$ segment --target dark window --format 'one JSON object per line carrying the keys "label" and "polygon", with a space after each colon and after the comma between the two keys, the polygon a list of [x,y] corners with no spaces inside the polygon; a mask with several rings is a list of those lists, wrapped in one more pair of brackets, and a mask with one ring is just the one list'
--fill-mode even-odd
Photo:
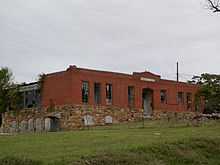
{"label": "dark window", "polygon": [[180,104],[184,104],[184,93],[182,92],[178,92],[177,99],[177,103]]}
{"label": "dark window", "polygon": [[134,87],[132,86],[128,86],[128,103],[129,107],[133,107],[134,105],[134,101],[135,97],[134,92]]}
{"label": "dark window", "polygon": [[25,98],[25,109],[28,105],[28,98]]}
{"label": "dark window", "polygon": [[192,106],[192,93],[187,93],[186,96],[187,110],[191,110]]}
{"label": "dark window", "polygon": [[112,84],[106,84],[106,103],[107,105],[112,104]]}
{"label": "dark window", "polygon": [[82,86],[82,102],[84,103],[88,103],[89,89],[89,83],[87,81],[83,81]]}
{"label": "dark window", "polygon": [[40,100],[41,102],[40,98],[41,94],[40,95],[40,90],[37,90],[36,93],[36,105],[39,106],[40,104]]}
{"label": "dark window", "polygon": [[33,104],[27,104],[29,105],[26,107],[31,108],[33,107]]}
{"label": "dark window", "polygon": [[32,100],[32,104],[35,108],[36,106],[36,101],[34,100]]}
{"label": "dark window", "polygon": [[160,93],[160,97],[161,103],[166,104],[167,104],[167,91],[165,90],[161,90]]}
{"label": "dark window", "polygon": [[95,104],[100,104],[101,102],[101,84],[99,83],[94,83],[94,94]]}

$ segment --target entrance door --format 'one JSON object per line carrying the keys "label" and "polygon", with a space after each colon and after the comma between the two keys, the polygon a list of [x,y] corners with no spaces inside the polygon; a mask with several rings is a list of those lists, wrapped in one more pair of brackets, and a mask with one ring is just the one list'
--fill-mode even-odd
{"label": "entrance door", "polygon": [[151,116],[153,111],[153,106],[152,108],[153,104],[153,90],[146,88],[144,88],[142,92],[142,104],[144,111],[144,116]]}

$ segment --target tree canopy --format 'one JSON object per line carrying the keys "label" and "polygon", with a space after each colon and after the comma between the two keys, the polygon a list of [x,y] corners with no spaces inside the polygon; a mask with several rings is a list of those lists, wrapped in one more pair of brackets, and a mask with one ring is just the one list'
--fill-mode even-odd
{"label": "tree canopy", "polygon": [[205,101],[205,112],[208,113],[212,113],[216,112],[220,113],[220,75],[214,74],[210,74],[206,73],[199,76],[194,76],[190,82],[194,84],[198,84],[200,85],[200,89],[197,95],[200,97],[204,97]]}
{"label": "tree canopy", "polygon": [[6,67],[2,67],[4,68],[0,68],[0,113],[2,113],[8,110],[13,109],[17,109],[19,105],[20,97],[18,89],[18,87],[13,81],[13,75],[11,71]]}

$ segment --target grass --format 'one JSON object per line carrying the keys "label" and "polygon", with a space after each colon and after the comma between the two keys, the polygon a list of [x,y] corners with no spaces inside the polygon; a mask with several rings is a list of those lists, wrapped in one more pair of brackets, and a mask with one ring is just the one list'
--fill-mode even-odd
{"label": "grass", "polygon": [[92,128],[89,130],[85,130],[69,132],[46,133],[38,134],[24,134],[9,136],[0,136],[0,164],[5,165],[24,164],[22,165],[55,164],[71,164],[86,165],[91,164],[96,165],[107,164],[124,164],[128,165],[133,164],[153,164],[157,165],[180,164],[207,164],[220,165],[220,122],[209,122],[198,127],[187,126],[186,124],[162,121],[147,121],[144,128],[142,128],[142,123],[134,123],[103,127]]}

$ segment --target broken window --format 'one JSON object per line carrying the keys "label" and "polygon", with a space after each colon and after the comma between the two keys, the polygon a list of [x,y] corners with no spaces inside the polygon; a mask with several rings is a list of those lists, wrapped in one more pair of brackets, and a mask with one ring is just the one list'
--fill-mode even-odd
{"label": "broken window", "polygon": [[100,104],[101,102],[101,84],[99,83],[95,83],[94,86],[94,97],[95,101],[94,99],[95,103],[96,104]]}
{"label": "broken window", "polygon": [[177,97],[177,103],[180,104],[184,104],[184,93],[182,92],[178,92]]}
{"label": "broken window", "polygon": [[192,93],[187,93],[186,96],[187,110],[191,110],[192,106]]}
{"label": "broken window", "polygon": [[161,90],[160,93],[160,97],[161,103],[166,104],[167,104],[167,91],[165,90]]}
{"label": "broken window", "polygon": [[89,83],[87,81],[83,81],[82,86],[82,102],[84,103],[88,103],[89,89]]}
{"label": "broken window", "polygon": [[106,84],[106,104],[108,105],[112,104],[112,84]]}
{"label": "broken window", "polygon": [[27,91],[21,93],[21,95],[23,98],[23,104],[21,104],[21,107],[26,108],[30,108],[39,106],[40,102],[40,95],[39,91],[34,89],[35,90],[31,90]]}
{"label": "broken window", "polygon": [[134,105],[134,98],[135,100],[134,93],[134,86],[128,86],[128,103],[129,107],[133,107]]}

